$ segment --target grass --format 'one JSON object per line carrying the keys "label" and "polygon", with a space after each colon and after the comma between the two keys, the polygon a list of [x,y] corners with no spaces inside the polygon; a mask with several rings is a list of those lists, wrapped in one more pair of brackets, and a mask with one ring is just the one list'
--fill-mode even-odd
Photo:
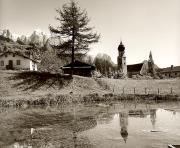
{"label": "grass", "polygon": [[98,79],[88,78],[79,76],[75,76],[71,77],[66,75],[62,75],[54,73],[40,72],[0,71],[0,106],[16,106],[39,105],[53,105],[75,103],[102,102],[114,101],[125,100],[123,99],[130,100],[147,100],[145,99],[154,100],[178,100],[180,95],[180,79],[158,80],[135,80],[129,79],[125,80],[115,79],[104,79],[106,78]]}
{"label": "grass", "polygon": [[30,90],[34,91],[44,86],[47,88],[54,87],[52,88],[58,87],[60,89],[65,86],[66,86],[71,82],[72,78],[71,76],[67,75],[55,74],[47,72],[38,72],[34,71],[32,72],[26,71],[24,72],[16,73],[8,79],[12,80],[17,81],[15,80],[19,80],[21,81],[17,83],[12,86],[15,87],[24,86],[23,90],[25,91],[30,89]]}
{"label": "grass", "polygon": [[[175,94],[180,95],[180,79],[169,79],[151,80],[137,80],[129,79],[125,80],[115,79],[105,79],[103,78],[98,81],[102,81],[99,83],[104,83],[101,85],[110,90],[114,93],[117,94],[123,93],[123,89],[125,94],[134,94],[134,88],[135,90],[135,94],[158,94],[158,88],[159,90],[159,94],[165,95],[170,94]],[[172,88],[172,93],[171,91]]]}

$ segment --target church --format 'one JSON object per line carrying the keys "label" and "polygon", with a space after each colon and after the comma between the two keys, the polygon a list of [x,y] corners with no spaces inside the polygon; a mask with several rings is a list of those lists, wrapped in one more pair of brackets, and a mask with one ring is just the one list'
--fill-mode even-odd
{"label": "church", "polygon": [[117,71],[122,74],[120,75],[123,77],[127,77],[131,78],[135,75],[146,75],[150,74],[151,76],[155,74],[155,68],[156,68],[158,67],[154,64],[151,52],[150,53],[148,62],[147,60],[145,60],[141,63],[139,63],[131,65],[127,65],[126,62],[125,50],[126,50],[124,45],[123,45],[122,41],[121,41],[118,47],[118,51],[117,64]]}

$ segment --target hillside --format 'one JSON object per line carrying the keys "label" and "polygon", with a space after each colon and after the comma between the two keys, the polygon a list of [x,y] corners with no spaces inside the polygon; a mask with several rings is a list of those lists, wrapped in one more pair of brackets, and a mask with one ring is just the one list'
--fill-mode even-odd
{"label": "hillside", "polygon": [[59,95],[68,95],[72,93],[74,94],[72,95],[85,95],[95,93],[103,94],[109,91],[102,89],[99,85],[94,79],[77,76],[73,76],[73,80],[67,77],[68,78],[62,78],[62,79],[55,74],[43,73],[23,73],[15,71],[0,71],[0,98],[7,99],[29,99],[29,98],[33,99],[45,96],[50,95],[50,94],[54,96]]}
{"label": "hillside", "polygon": [[1,35],[0,36],[0,54],[1,54],[8,51],[13,52],[18,52],[25,53],[29,52],[29,51],[31,47],[32,46],[26,45],[22,45],[17,42],[14,41]]}
{"label": "hillside", "polygon": [[29,72],[7,71],[0,71],[0,99],[6,100],[10,99],[11,100],[21,99],[25,100],[32,99],[30,100],[41,98],[49,98],[46,96],[58,96],[62,95],[71,96],[81,97],[86,96],[90,94],[97,94],[100,96],[111,93],[116,94],[122,94],[124,89],[124,94],[134,94],[134,87],[137,94],[145,94],[145,88],[147,88],[147,94],[158,94],[158,87],[159,89],[159,94],[163,94],[165,95],[171,93],[171,87],[174,94],[180,95],[180,79],[162,80],[135,80],[129,79],[125,80],[115,79],[96,79],[78,76],[73,76],[73,80],[70,76],[62,76],[59,74],[35,72]]}
{"label": "hillside", "polygon": [[20,54],[24,54],[25,56],[29,56],[30,52],[35,60],[40,60],[42,52],[43,52],[50,48],[49,41],[49,39],[47,35],[46,35],[42,32],[35,31],[29,36],[22,35],[17,37],[13,36],[13,35],[10,31],[5,29],[6,30],[0,31],[0,54],[10,51],[11,52],[20,52]]}

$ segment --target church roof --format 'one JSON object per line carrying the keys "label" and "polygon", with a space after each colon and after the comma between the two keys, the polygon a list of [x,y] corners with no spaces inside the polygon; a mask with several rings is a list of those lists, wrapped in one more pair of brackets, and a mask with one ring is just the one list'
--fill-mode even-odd
{"label": "church roof", "polygon": [[127,71],[130,72],[134,72],[141,71],[143,64],[144,63],[137,63],[139,64],[127,65]]}

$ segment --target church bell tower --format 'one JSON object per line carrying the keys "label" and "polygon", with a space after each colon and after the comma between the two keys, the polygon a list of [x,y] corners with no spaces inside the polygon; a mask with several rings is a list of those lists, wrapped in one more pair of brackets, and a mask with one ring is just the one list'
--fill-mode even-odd
{"label": "church bell tower", "polygon": [[119,54],[117,59],[118,67],[118,71],[122,73],[124,75],[122,76],[127,76],[127,70],[126,59],[125,52],[125,48],[121,40],[119,47],[118,45],[118,54]]}

